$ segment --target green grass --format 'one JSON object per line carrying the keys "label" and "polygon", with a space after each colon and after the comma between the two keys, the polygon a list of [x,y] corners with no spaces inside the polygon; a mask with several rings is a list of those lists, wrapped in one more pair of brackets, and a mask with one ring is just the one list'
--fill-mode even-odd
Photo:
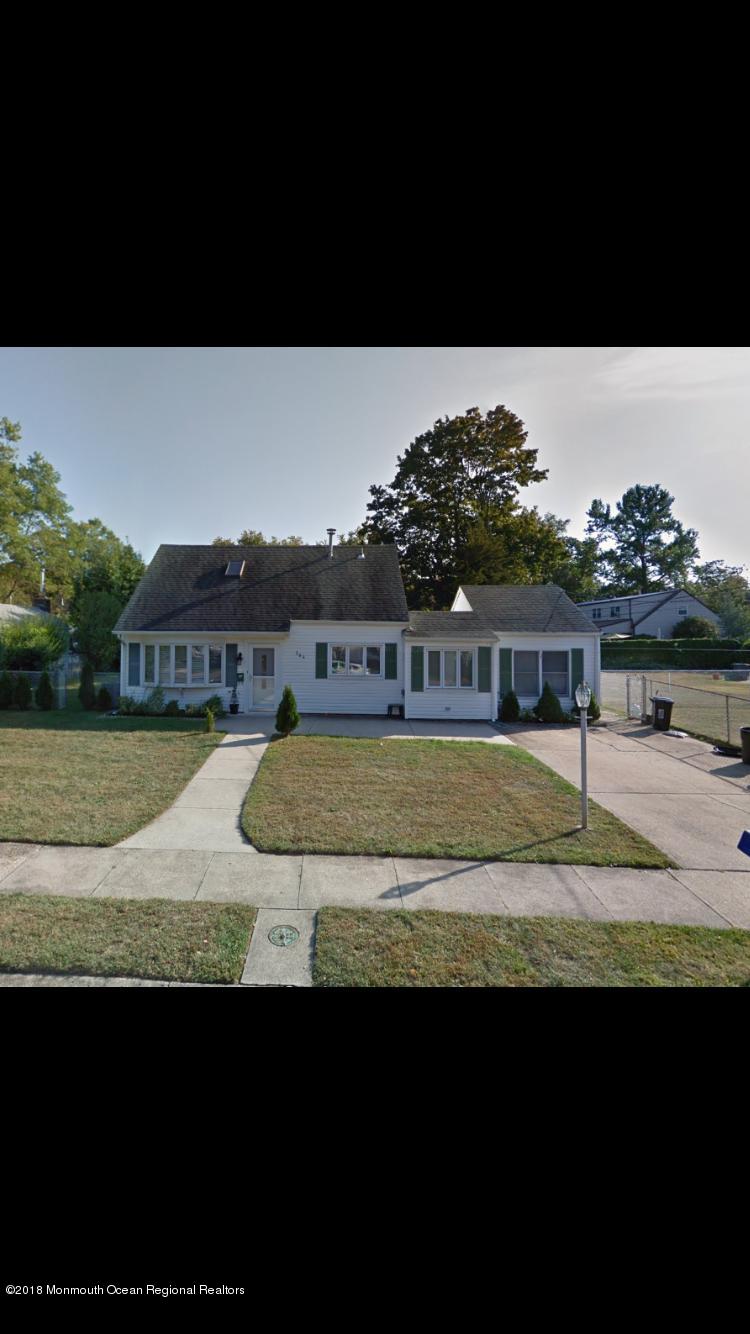
{"label": "green grass", "polygon": [[53,712],[0,712],[0,840],[41,843],[109,846],[136,832],[167,808],[203,763],[224,734],[204,734],[202,721],[158,718],[108,718],[96,713],[64,710]]}
{"label": "green grass", "polygon": [[578,790],[519,747],[483,743],[401,739],[383,741],[303,735],[273,742],[267,749],[243,808],[243,829],[261,851],[284,853],[340,853],[662,868],[671,863],[661,851],[604,809],[590,802],[589,829],[579,830],[580,796]]}
{"label": "green grass", "polygon": [[243,905],[223,905],[165,900],[89,899],[16,894],[0,896],[0,970],[14,972],[79,974],[97,976],[131,976],[159,980],[228,983],[240,979],[257,909]]}
{"label": "green grass", "polygon": [[314,985],[324,987],[728,987],[750,986],[750,932],[646,923],[604,923],[555,918],[515,918],[423,911],[376,911],[323,908],[318,912]]}

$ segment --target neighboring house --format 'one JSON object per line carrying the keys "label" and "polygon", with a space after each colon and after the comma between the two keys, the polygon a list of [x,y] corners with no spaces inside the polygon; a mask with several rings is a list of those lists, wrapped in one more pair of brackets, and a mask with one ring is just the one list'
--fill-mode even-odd
{"label": "neighboring house", "polygon": [[696,616],[706,619],[719,629],[719,617],[701,601],[683,589],[677,589],[625,597],[617,597],[598,599],[577,604],[594,621],[602,634],[646,635],[655,638],[672,638],[675,629],[685,618]]}
{"label": "neighboring house", "polygon": [[30,608],[11,603],[0,603],[0,624],[16,624],[29,618],[50,618],[50,604],[48,600],[39,598]]}
{"label": "neighboring house", "polygon": [[235,686],[241,712],[273,713],[285,684],[292,685],[301,713],[385,715],[390,705],[404,705],[406,718],[496,719],[502,694],[514,687],[523,705],[537,702],[544,680],[549,680],[566,706],[584,674],[599,695],[599,634],[559,587],[550,586],[463,588],[448,613],[408,613],[395,546],[251,547],[161,546],[114,628],[121,642],[121,692],[141,699],[159,683],[167,698],[195,704],[217,693],[227,703]]}

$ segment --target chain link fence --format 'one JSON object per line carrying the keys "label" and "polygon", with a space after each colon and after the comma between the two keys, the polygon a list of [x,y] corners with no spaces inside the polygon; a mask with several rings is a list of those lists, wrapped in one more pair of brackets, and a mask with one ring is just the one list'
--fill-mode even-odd
{"label": "chain link fence", "polygon": [[[56,709],[79,708],[78,692],[81,678],[81,662],[75,655],[70,656],[48,670],[54,694]],[[111,697],[113,708],[118,706],[120,694],[120,672],[94,671],[94,687],[97,695],[102,686],[106,687]],[[14,680],[23,675],[28,679],[32,692],[32,707],[36,691],[43,673],[39,670],[20,670],[10,669],[9,674]]]}
{"label": "chain link fence", "polygon": [[720,681],[714,682],[713,675],[697,676],[688,684],[669,671],[652,669],[649,673],[602,672],[602,706],[625,717],[638,718],[649,716],[652,711],[651,696],[670,696],[674,701],[672,727],[718,743],[740,747],[740,728],[750,725],[750,681],[731,683]]}

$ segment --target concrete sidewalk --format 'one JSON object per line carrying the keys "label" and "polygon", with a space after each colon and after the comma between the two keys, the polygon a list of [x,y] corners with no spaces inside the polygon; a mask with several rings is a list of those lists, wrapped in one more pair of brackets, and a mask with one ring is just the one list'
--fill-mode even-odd
{"label": "concrete sidewalk", "polygon": [[383,910],[402,908],[521,915],[555,915],[607,920],[641,920],[750,929],[750,874],[742,871],[690,870],[641,870],[539,864],[345,856],[295,856],[153,849],[36,847],[32,845],[0,844],[0,895],[20,892],[93,897],[158,898],[245,903],[282,913],[310,913],[325,905]]}
{"label": "concrete sidewalk", "polygon": [[[589,796],[660,847],[681,869],[692,872],[735,871],[741,876],[750,874],[750,860],[736,848],[743,829],[750,827],[750,769],[736,759],[715,755],[711,745],[694,739],[671,738],[637,722],[625,721],[589,729],[588,780]],[[508,737],[574,784],[580,785],[580,736],[577,728],[566,727],[515,725],[506,729]]]}

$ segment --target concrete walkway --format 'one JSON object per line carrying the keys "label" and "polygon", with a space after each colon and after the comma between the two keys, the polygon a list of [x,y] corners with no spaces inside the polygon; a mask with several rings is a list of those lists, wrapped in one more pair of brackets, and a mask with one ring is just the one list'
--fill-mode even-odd
{"label": "concrete walkway", "polygon": [[[672,738],[632,720],[589,729],[588,764],[589,795],[663,850],[682,870],[690,872],[697,887],[706,871],[750,873],[750,859],[736,849],[742,831],[750,826],[750,769],[738,760],[714,754],[712,745],[689,738]],[[506,734],[576,786],[580,784],[580,737],[577,728],[517,725],[506,729]]]}

